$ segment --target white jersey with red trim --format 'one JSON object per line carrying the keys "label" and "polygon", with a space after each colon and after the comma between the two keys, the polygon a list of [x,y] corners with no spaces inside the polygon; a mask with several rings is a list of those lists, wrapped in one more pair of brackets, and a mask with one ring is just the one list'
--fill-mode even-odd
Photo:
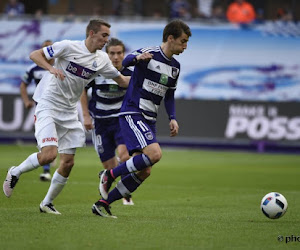
{"label": "white jersey with red trim", "polygon": [[54,67],[61,70],[65,76],[63,82],[48,71],[44,76],[37,87],[33,97],[36,102],[45,104],[50,108],[56,110],[62,110],[67,111],[76,110],[76,105],[86,85],[100,74],[107,78],[114,78],[120,75],[120,74],[112,64],[106,52],[99,50],[92,54],[87,48],[84,41],[78,41],[62,40],[64,41],[53,43],[55,44],[43,48],[44,54],[48,60],[55,58],[55,62]]}

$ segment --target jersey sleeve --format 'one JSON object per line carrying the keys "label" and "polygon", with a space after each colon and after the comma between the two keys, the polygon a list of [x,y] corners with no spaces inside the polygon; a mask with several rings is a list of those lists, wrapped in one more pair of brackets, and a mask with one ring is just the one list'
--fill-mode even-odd
{"label": "jersey sleeve", "polygon": [[111,79],[118,77],[121,73],[113,66],[107,54],[105,52],[103,59],[104,61],[105,59],[105,63],[104,65],[99,72],[102,76],[106,78]]}
{"label": "jersey sleeve", "polygon": [[31,69],[27,69],[25,73],[24,74],[21,79],[23,83],[24,82],[27,86],[28,85],[32,82],[33,78],[33,71]]}
{"label": "jersey sleeve", "polygon": [[62,41],[53,43],[52,45],[43,48],[43,50],[45,55],[48,60],[59,57],[63,56],[68,54],[68,47],[71,46],[70,43],[70,41],[64,40]]}
{"label": "jersey sleeve", "polygon": [[166,93],[164,100],[166,112],[167,112],[169,119],[169,120],[174,119],[176,119],[175,108],[175,102],[174,95],[175,89],[171,89],[171,87]]}
{"label": "jersey sleeve", "polygon": [[132,66],[134,66],[138,63],[137,62],[136,56],[143,53],[142,52],[139,48],[139,50],[134,51],[127,55],[123,61],[122,64],[125,68]]}
{"label": "jersey sleeve", "polygon": [[175,91],[176,90],[179,77],[180,73],[180,65],[177,61],[177,63],[176,67],[172,69],[172,75],[176,76],[175,80],[176,79],[175,85],[170,87],[170,89],[173,89]]}

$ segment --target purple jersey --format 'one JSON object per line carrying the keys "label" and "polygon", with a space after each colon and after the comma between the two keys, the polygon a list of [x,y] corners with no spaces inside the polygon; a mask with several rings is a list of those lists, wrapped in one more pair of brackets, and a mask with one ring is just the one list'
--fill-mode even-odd
{"label": "purple jersey", "polygon": [[[175,119],[174,97],[174,93],[179,75],[180,69],[180,65],[178,61],[172,57],[171,59],[164,54],[160,46],[148,47],[137,50],[127,56],[123,62],[123,66],[127,67],[135,64],[135,68],[130,81],[129,86],[124,99],[120,113],[124,115],[138,113],[143,114],[146,120],[156,121],[159,106],[163,98],[165,98],[166,109],[170,119]],[[149,61],[140,61],[136,63],[136,55],[146,52],[153,54],[153,58]]]}
{"label": "purple jersey", "polygon": [[[117,117],[119,114],[123,99],[125,95],[127,89],[125,88],[119,87],[117,83],[111,79],[108,79],[100,75],[94,79],[95,80],[90,83],[86,87],[85,89],[92,88],[92,97],[89,103],[89,109],[90,113],[93,118],[104,118]],[[126,76],[131,76],[133,70],[128,68],[123,68],[120,72]]]}
{"label": "purple jersey", "polygon": [[38,84],[44,75],[45,75],[46,71],[46,70],[35,64],[31,64],[26,71],[22,78],[22,81],[27,85],[28,85],[34,81],[37,86]]}

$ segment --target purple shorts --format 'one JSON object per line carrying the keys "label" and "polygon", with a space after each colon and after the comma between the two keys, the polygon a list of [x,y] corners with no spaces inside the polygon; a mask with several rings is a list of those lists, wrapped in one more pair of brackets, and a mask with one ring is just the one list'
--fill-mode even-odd
{"label": "purple shorts", "polygon": [[114,157],[115,155],[115,151],[118,145],[123,144],[125,144],[121,133],[119,122],[119,118],[117,117],[115,118],[95,119],[94,126],[95,127],[93,131],[92,137],[95,149],[99,156],[102,162],[104,162]]}
{"label": "purple shorts", "polygon": [[123,137],[129,153],[131,156],[135,152],[139,152],[143,150],[142,149],[151,144],[157,142],[156,137],[156,125],[155,121],[150,121],[145,119],[142,114],[129,114],[131,115],[120,116],[119,119],[120,124]]}

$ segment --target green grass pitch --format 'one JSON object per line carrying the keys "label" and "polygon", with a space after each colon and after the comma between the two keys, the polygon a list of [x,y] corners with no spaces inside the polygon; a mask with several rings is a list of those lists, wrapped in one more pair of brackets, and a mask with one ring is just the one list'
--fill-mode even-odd
{"label": "green grass pitch", "polygon": [[[123,206],[120,200],[112,204],[112,211],[119,219],[102,218],[91,213],[91,206],[99,198],[98,189],[98,173],[102,168],[92,146],[77,150],[74,167],[67,185],[54,203],[62,215],[58,216],[39,213],[39,204],[47,192],[49,184],[38,181],[42,168],[23,174],[10,199],[6,198],[2,192],[0,196],[0,249],[14,250],[57,249],[196,249],[300,249],[300,159],[298,155],[278,155],[241,152],[230,152],[194,150],[175,150],[163,149],[163,159],[153,167],[151,177],[132,195],[136,206]],[[0,180],[4,181],[8,167],[19,163],[36,150],[35,146],[22,145],[16,146],[0,145]],[[265,194],[272,191],[281,192],[287,199],[289,206],[287,213],[279,220],[271,220],[265,217],[260,210],[260,201]],[[283,235],[283,242],[278,241],[278,235]],[[293,242],[285,243],[293,235]]]}

